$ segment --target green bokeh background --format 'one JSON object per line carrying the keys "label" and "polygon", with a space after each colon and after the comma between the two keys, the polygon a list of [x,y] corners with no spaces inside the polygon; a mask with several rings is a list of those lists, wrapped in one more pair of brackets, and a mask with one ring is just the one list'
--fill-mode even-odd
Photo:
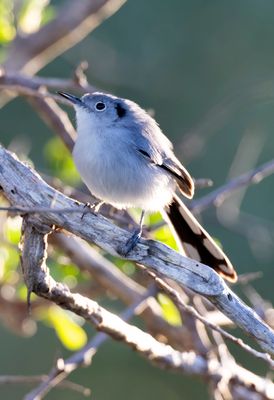
{"label": "green bokeh background", "polygon": [[[88,78],[91,83],[104,90],[133,99],[145,108],[154,110],[155,116],[163,130],[174,143],[177,156],[184,162],[194,177],[211,177],[216,187],[227,181],[230,168],[240,145],[242,164],[236,168],[235,173],[241,173],[272,158],[274,147],[274,47],[274,4],[272,0],[258,1],[253,0],[231,1],[217,0],[199,1],[129,0],[117,13],[106,21],[77,46],[56,59],[39,73],[45,76],[66,77],[71,75],[74,66],[84,59],[89,62]],[[94,400],[120,399],[207,399],[206,386],[197,380],[157,369],[121,344],[111,342],[101,348],[91,367],[76,372],[73,377],[75,381],[91,387]],[[242,204],[242,210],[262,219],[262,231],[250,224],[248,228],[248,238],[230,230],[217,221],[214,210],[210,209],[202,215],[203,222],[210,232],[220,240],[240,273],[262,271],[264,276],[253,285],[267,299],[273,301],[273,250],[274,228],[273,187],[274,177],[270,177],[258,185],[248,188]],[[3,349],[0,364],[0,374],[31,374],[48,373],[56,356],[69,354],[62,347],[52,330],[40,325],[36,336],[25,340],[0,327],[0,340]],[[1,110],[0,141],[6,145],[19,138],[29,144],[30,157],[41,172],[48,172],[48,167],[43,155],[43,146],[53,135],[23,98],[18,98]],[[0,387],[0,398],[20,399],[27,390],[23,387]],[[66,390],[57,390],[48,395],[48,399],[79,399],[83,397]],[[240,353],[241,363],[262,372],[262,365]],[[261,237],[261,252],[253,243]],[[197,193],[197,198],[208,191],[204,190]],[[57,10],[62,2],[54,1]],[[255,158],[248,162],[253,153]]]}

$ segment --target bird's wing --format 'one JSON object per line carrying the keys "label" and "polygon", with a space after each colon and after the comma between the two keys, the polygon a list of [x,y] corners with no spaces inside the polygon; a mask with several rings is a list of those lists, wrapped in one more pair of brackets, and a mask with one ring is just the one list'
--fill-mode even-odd
{"label": "bird's wing", "polygon": [[147,159],[170,174],[176,181],[181,192],[188,198],[192,198],[194,193],[194,183],[190,175],[177,158],[175,157],[172,144],[169,140],[163,133],[155,120],[146,114],[146,118],[144,120],[140,119],[136,127],[136,134],[132,136],[135,146],[139,152],[141,154]]}
{"label": "bird's wing", "polygon": [[163,159],[162,155],[154,151],[151,154],[147,151],[141,148],[138,148],[139,153],[140,153],[147,159],[155,165],[169,173],[176,181],[181,192],[188,198],[192,198],[194,193],[194,183],[189,173],[176,158],[175,156],[171,158],[165,158]]}

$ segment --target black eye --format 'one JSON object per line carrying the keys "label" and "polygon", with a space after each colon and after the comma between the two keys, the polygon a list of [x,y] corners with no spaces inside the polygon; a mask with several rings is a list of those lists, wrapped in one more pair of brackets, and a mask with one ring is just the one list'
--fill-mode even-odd
{"label": "black eye", "polygon": [[98,111],[104,111],[106,107],[105,103],[104,103],[100,101],[95,104],[95,109]]}

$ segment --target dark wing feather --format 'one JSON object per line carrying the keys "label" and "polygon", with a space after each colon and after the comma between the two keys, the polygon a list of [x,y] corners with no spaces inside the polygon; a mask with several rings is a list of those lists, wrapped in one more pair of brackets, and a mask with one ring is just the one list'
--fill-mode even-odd
{"label": "dark wing feather", "polygon": [[152,158],[149,153],[141,149],[137,149],[141,154],[154,164],[171,174],[175,179],[178,185],[181,192],[188,198],[192,198],[194,193],[194,183],[190,175],[187,171],[176,158],[172,159],[165,159],[161,164]]}
{"label": "dark wing feather", "polygon": [[194,183],[190,175],[185,168],[181,165],[176,165],[176,169],[171,165],[166,164],[168,163],[163,162],[163,164],[158,166],[165,170],[169,172],[175,179],[178,185],[180,190],[186,197],[191,198],[193,197],[194,193]]}

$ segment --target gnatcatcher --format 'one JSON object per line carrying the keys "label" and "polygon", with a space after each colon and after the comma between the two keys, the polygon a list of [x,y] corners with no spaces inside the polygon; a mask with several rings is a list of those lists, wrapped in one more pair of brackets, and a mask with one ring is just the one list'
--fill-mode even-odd
{"label": "gnatcatcher", "polygon": [[120,209],[135,207],[143,209],[139,227],[119,252],[125,255],[130,252],[141,237],[144,211],[160,211],[171,226],[178,242],[186,255],[211,267],[227,279],[231,281],[237,281],[237,275],[230,261],[207,232],[203,228],[175,193],[177,187],[188,198],[192,198],[194,191],[194,184],[190,175],[174,154],[172,144],[162,132],[156,121],[144,110],[133,101],[98,92],[91,94],[86,94],[80,98],[64,92],[58,92],[75,106],[76,114],[78,135],[73,152],[74,161],[83,180],[93,195],[99,199]]}

